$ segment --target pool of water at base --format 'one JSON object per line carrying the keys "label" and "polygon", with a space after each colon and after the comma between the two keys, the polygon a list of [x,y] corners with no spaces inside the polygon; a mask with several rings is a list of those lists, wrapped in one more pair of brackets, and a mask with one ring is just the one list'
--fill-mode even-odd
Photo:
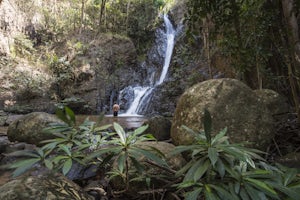
{"label": "pool of water at base", "polygon": [[100,121],[99,121],[100,117],[99,115],[77,115],[76,117],[78,125],[79,124],[83,122],[84,120],[88,118],[90,121],[99,122],[99,124],[99,125],[103,125],[112,124],[115,122],[119,124],[125,129],[134,129],[139,127],[143,125],[143,123],[148,119],[144,116],[140,115],[127,115],[121,114],[116,117],[115,117],[112,115],[105,115],[103,119]]}

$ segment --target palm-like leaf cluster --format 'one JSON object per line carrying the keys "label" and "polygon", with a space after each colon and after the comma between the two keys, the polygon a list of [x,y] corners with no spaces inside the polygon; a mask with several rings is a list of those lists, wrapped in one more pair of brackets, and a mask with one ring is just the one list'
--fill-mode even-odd
{"label": "palm-like leaf cluster", "polygon": [[55,114],[65,123],[53,123],[44,129],[45,134],[51,134],[56,137],[53,139],[45,140],[40,143],[45,144],[41,147],[33,150],[19,151],[12,153],[11,156],[18,156],[24,158],[10,165],[9,168],[14,169],[13,175],[18,176],[35,166],[42,165],[46,166],[48,169],[58,171],[60,169],[65,176],[69,172],[75,162],[84,165],[89,164],[84,162],[84,158],[86,158],[87,154],[94,149],[98,148],[105,143],[107,136],[105,130],[112,125],[108,125],[97,127],[95,122],[90,121],[87,119],[80,125],[76,127],[76,119],[72,110],[65,106],[64,109],[58,109]]}
{"label": "palm-like leaf cluster", "polygon": [[[124,182],[126,187],[125,190],[128,190],[130,181],[138,180],[138,174],[142,174],[144,170],[144,165],[140,162],[142,157],[150,160],[160,165],[168,165],[163,158],[164,156],[161,152],[156,149],[151,148],[151,150],[143,148],[141,144],[145,141],[152,141],[156,139],[150,134],[142,134],[148,127],[148,125],[142,126],[136,129],[132,132],[126,133],[122,127],[117,123],[112,124],[116,132],[110,134],[110,140],[106,142],[106,146],[94,152],[87,158],[88,160],[93,159],[99,157],[106,157],[103,159],[107,162],[113,160],[116,164],[110,172],[108,172],[111,178],[117,177],[121,177]],[[135,176],[130,180],[131,171]]]}
{"label": "palm-like leaf cluster", "polygon": [[[288,198],[295,199],[299,197],[296,192],[300,187],[300,182],[293,169],[289,169],[287,174],[277,167],[272,166],[266,163],[260,155],[264,152],[255,149],[247,148],[240,144],[230,144],[228,136],[226,136],[227,129],[226,128],[221,131],[215,136],[211,138],[211,118],[209,112],[205,109],[204,120],[204,132],[197,133],[196,141],[194,145],[182,146],[176,147],[174,154],[185,152],[189,153],[190,160],[182,169],[177,172],[177,176],[183,176],[183,181],[176,185],[184,194],[186,199],[191,200],[203,199],[222,200],[226,199],[231,200],[237,200],[241,199],[245,200],[276,199]],[[183,128],[195,134],[196,132],[183,125]]]}

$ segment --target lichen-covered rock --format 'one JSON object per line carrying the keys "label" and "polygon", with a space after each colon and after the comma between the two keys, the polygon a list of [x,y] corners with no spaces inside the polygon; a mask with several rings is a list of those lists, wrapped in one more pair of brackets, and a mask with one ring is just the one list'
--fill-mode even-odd
{"label": "lichen-covered rock", "polygon": [[23,199],[30,200],[76,200],[93,200],[94,198],[85,193],[80,187],[73,182],[69,180],[61,174],[44,173],[40,175],[34,176],[27,174],[10,181],[0,187],[0,200],[19,200]]}
{"label": "lichen-covered rock", "polygon": [[16,120],[9,125],[7,132],[8,139],[12,142],[16,141],[21,142],[25,142],[31,144],[40,145],[40,142],[47,139],[50,139],[54,137],[53,135],[44,133],[43,130],[46,127],[51,123],[64,123],[60,120],[54,115],[42,112],[34,112],[29,114],[28,114],[21,117]]}
{"label": "lichen-covered rock", "polygon": [[145,124],[149,125],[148,129],[144,132],[146,133],[149,133],[153,135],[158,141],[166,140],[170,139],[170,137],[171,121],[170,120],[162,116],[157,115],[157,116],[152,117],[145,122],[144,124]]}
{"label": "lichen-covered rock", "polygon": [[194,137],[192,134],[181,128],[182,124],[196,131],[199,130],[203,130],[203,122],[202,120],[205,108],[209,111],[212,117],[212,126],[213,134],[216,134],[226,127],[228,128],[228,132],[227,132],[231,142],[251,142],[248,146],[261,149],[265,149],[271,141],[274,135],[273,128],[273,119],[271,114],[264,103],[258,98],[252,90],[240,81],[233,79],[223,78],[225,79],[214,79],[205,81],[195,85],[187,90],[180,98],[176,108],[171,130],[171,137],[175,145],[192,144]]}
{"label": "lichen-covered rock", "polygon": [[1,110],[0,111],[0,126],[4,126],[8,117],[8,114]]}
{"label": "lichen-covered rock", "polygon": [[282,115],[287,113],[288,111],[289,113],[289,105],[286,99],[281,95],[275,91],[268,89],[263,89],[259,90],[254,90],[255,93],[259,99],[259,101],[265,104],[270,111],[273,116],[276,117],[278,116],[276,115]]}

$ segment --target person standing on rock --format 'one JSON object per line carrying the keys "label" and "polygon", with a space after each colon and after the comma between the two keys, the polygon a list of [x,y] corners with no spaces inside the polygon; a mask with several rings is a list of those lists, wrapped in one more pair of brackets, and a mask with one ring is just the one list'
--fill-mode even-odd
{"label": "person standing on rock", "polygon": [[113,108],[113,116],[116,117],[118,116],[118,111],[120,110],[120,106],[116,103],[114,103]]}

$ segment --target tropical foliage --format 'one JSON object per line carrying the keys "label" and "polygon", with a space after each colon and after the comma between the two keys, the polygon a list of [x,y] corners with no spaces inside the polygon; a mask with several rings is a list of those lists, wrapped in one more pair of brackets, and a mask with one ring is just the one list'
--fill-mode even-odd
{"label": "tropical foliage", "polygon": [[300,75],[299,69],[300,63],[295,57],[299,57],[299,34],[297,33],[299,29],[299,5],[298,1],[274,0],[276,1],[254,0],[248,0],[246,1],[236,0],[204,1],[188,0],[188,12],[186,16],[186,20],[189,25],[189,33],[195,38],[199,35],[204,41],[204,49],[208,55],[209,64],[215,52],[220,52],[226,59],[234,69],[235,75],[244,81],[253,88],[271,88],[279,92],[283,88],[291,88],[286,91],[281,91],[289,96],[292,100],[294,104],[296,112],[300,115],[299,103],[300,85],[299,79]]}
{"label": "tropical foliage", "polygon": [[63,109],[58,109],[55,114],[65,123],[54,123],[45,129],[45,133],[49,134],[53,134],[56,138],[42,141],[43,145],[42,147],[31,150],[18,151],[10,154],[16,156],[23,158],[8,166],[14,170],[13,175],[18,176],[30,169],[42,165],[51,170],[60,171],[65,175],[70,171],[74,163],[84,166],[91,165],[95,165],[100,168],[110,166],[108,170],[108,175],[112,178],[119,177],[125,185],[124,190],[128,190],[131,181],[151,181],[148,176],[144,173],[145,163],[141,162],[141,158],[148,159],[158,165],[168,166],[164,159],[164,155],[158,150],[154,148],[146,148],[141,143],[145,141],[153,141],[156,139],[150,134],[142,134],[149,127],[143,126],[131,132],[125,132],[123,128],[117,123],[113,124],[115,132],[107,131],[111,124],[98,127],[95,122],[90,121],[87,119],[77,127],[75,115],[69,107],[63,107]]}
{"label": "tropical foliage", "polygon": [[45,134],[52,134],[56,138],[43,141],[41,142],[46,144],[41,147],[33,150],[18,151],[11,154],[13,156],[26,157],[18,161],[9,166],[9,168],[15,169],[12,175],[17,176],[34,167],[38,167],[41,164],[51,170],[60,171],[66,175],[70,170],[74,162],[80,163],[82,165],[90,164],[82,162],[90,151],[100,147],[106,141],[106,130],[112,125],[106,125],[97,127],[95,122],[90,121],[87,119],[80,125],[76,127],[76,119],[73,111],[67,107],[61,109],[57,109],[56,114],[64,123],[52,123],[49,127],[45,128]]}
{"label": "tropical foliage", "polygon": [[288,174],[286,170],[279,167],[271,166],[260,156],[263,152],[253,149],[247,148],[240,144],[230,144],[228,136],[226,136],[226,128],[221,131],[214,137],[211,136],[211,118],[209,113],[206,109],[204,117],[204,131],[196,132],[184,126],[185,129],[197,135],[195,144],[187,146],[177,146],[174,152],[176,154],[186,152],[191,159],[182,169],[177,172],[177,177],[184,176],[183,181],[175,186],[183,193],[186,199],[190,200],[205,199],[211,199],[215,200],[222,199],[250,199],[254,200],[265,199],[284,199],[288,198],[297,200],[300,187],[300,181],[296,174],[296,170],[290,169]]}
{"label": "tropical foliage", "polygon": [[[129,190],[130,182],[135,181],[141,181],[141,176],[146,182],[147,176],[143,178],[145,167],[141,159],[148,159],[162,166],[168,166],[164,159],[164,155],[158,150],[154,148],[147,149],[143,147],[142,142],[147,141],[152,141],[156,139],[150,134],[142,134],[149,126],[142,126],[132,132],[126,133],[122,127],[119,124],[115,123],[113,125],[116,132],[110,134],[110,140],[106,144],[107,146],[100,149],[91,154],[88,158],[88,160],[94,158],[103,157],[106,162],[113,159],[114,164],[112,168],[108,173],[111,179],[117,177],[121,179],[125,185],[124,190],[125,191]],[[149,174],[148,178],[151,176]]]}

